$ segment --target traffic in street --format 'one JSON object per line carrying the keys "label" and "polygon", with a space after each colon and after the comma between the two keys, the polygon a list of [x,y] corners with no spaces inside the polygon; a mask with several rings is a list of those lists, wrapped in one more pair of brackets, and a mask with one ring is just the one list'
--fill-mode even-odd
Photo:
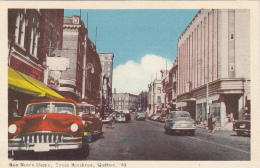
{"label": "traffic in street", "polygon": [[109,124],[103,124],[103,133],[100,134],[94,137],[92,142],[88,144],[86,152],[84,155],[78,155],[76,151],[69,151],[71,155],[67,155],[67,151],[51,151],[47,153],[35,153],[31,156],[29,152],[28,155],[24,154],[16,158],[10,158],[8,159],[29,160],[99,160],[103,161],[110,160],[167,160],[171,161],[178,160],[216,160],[224,160],[228,161],[237,160],[250,160],[250,136],[246,135],[242,136],[237,136],[235,132],[229,131],[219,130],[209,133],[206,129],[198,127],[197,128],[194,136],[182,133],[166,134],[164,128],[164,123],[149,120],[141,121],[137,121],[132,119],[128,122],[116,123],[114,128],[107,127]]}

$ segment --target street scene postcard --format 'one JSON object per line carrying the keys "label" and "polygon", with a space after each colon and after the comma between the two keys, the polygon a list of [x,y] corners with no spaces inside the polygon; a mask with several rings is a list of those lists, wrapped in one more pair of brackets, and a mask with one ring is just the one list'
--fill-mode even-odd
{"label": "street scene postcard", "polygon": [[140,167],[151,168],[170,167],[174,168],[189,167],[222,167],[252,168],[259,167],[259,135],[257,111],[259,96],[259,1],[229,1],[225,2],[187,1],[92,1],[20,2],[1,2],[1,30],[3,34],[1,39],[2,48],[1,55],[1,105],[2,109],[1,128],[1,168],[131,168]]}

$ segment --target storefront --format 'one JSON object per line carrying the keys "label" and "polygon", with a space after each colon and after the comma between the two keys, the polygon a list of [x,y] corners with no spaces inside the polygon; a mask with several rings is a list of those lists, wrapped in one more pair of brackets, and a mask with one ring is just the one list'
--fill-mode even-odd
{"label": "storefront", "polygon": [[22,73],[15,70],[9,67],[8,68],[8,121],[9,123],[13,121],[22,117],[26,106],[29,101],[33,99],[42,98],[63,98],[63,97],[54,91],[52,90],[43,83]]}

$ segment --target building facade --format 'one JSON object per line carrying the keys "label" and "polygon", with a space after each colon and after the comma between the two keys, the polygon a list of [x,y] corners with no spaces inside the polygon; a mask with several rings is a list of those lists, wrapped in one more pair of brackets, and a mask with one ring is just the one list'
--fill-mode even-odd
{"label": "building facade", "polygon": [[138,105],[139,99],[137,95],[135,95],[128,93],[113,93],[113,98],[114,110],[117,111],[124,111],[122,110],[131,111],[129,110],[133,111],[137,111],[138,109]]}
{"label": "building facade", "polygon": [[189,110],[198,123],[207,121],[208,116],[211,115],[216,119],[216,126],[230,128],[232,124],[232,120],[240,120],[245,113],[250,113],[250,37],[250,10],[244,9],[201,9],[187,27],[178,40],[178,88],[177,86],[178,102],[177,107]]}
{"label": "building facade", "polygon": [[14,111],[18,116],[22,116],[28,101],[41,97],[62,97],[47,87],[48,83],[43,81],[50,81],[52,77],[49,73],[46,73],[47,65],[46,67],[47,58],[53,50],[62,50],[62,32],[64,9],[8,9],[8,47],[9,51],[8,56],[8,102],[9,122],[12,121]]}
{"label": "building facade", "polygon": [[100,53],[98,54],[100,59],[102,70],[101,80],[102,84],[101,97],[101,115],[102,115],[107,112],[108,113],[110,113],[112,109],[112,96],[113,98],[112,92],[112,88],[113,70],[113,62],[114,54],[110,53]]}
{"label": "building facade", "polygon": [[101,71],[102,71],[99,57],[96,51],[96,48],[93,43],[88,37],[88,32],[84,25],[79,16],[74,16],[72,17],[65,17],[63,27],[63,49],[64,57],[69,59],[69,63],[68,68],[62,72],[59,78],[59,83],[57,89],[61,95],[67,98],[72,99],[78,102],[85,101],[96,106],[100,107],[100,95],[101,85],[100,81],[101,77]]}

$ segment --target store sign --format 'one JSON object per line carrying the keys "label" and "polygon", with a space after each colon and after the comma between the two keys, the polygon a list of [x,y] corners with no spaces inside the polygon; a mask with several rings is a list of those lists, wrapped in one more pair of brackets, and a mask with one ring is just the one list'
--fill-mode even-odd
{"label": "store sign", "polygon": [[10,62],[10,67],[20,72],[37,80],[42,81],[43,79],[43,72],[29,65],[29,63],[26,63],[12,56]]}
{"label": "store sign", "polygon": [[59,57],[47,57],[47,61],[46,62],[48,63],[46,63],[49,68],[49,70],[58,71],[64,71],[68,69],[69,67],[70,62],[69,58]]}

